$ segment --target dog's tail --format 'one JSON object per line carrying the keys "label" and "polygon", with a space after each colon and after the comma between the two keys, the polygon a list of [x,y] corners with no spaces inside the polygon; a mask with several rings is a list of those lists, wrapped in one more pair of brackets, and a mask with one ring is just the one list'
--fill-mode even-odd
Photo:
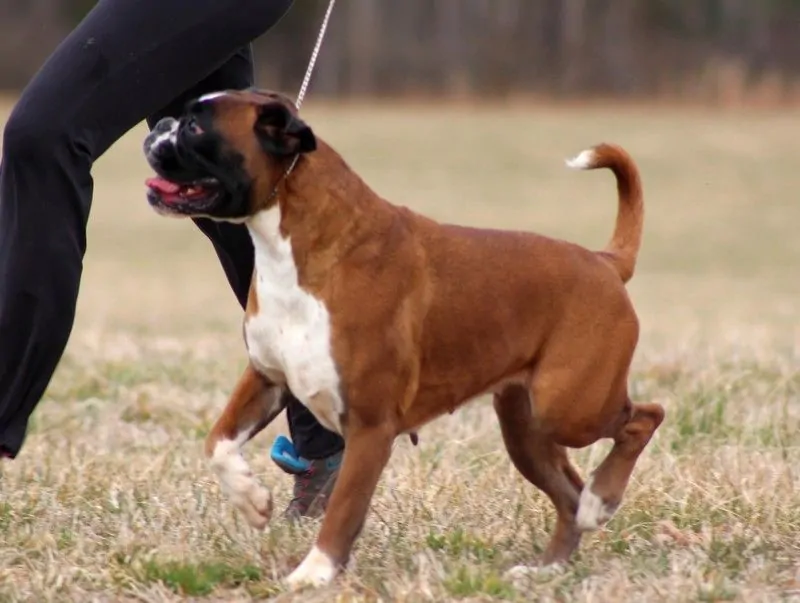
{"label": "dog's tail", "polygon": [[610,169],[616,177],[619,203],[614,233],[606,248],[599,254],[612,264],[625,283],[633,276],[638,254],[641,245],[644,213],[642,184],[637,166],[629,154],[619,146],[603,143],[586,150],[566,162],[570,168],[588,170],[603,168]]}

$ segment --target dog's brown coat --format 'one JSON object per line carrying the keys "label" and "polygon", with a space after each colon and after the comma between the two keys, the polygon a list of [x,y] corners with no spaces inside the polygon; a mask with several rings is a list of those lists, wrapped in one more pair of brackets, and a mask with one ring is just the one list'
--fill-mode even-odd
{"label": "dog's brown coat", "polygon": [[[321,139],[315,152],[302,155],[290,177],[282,179],[289,159],[278,160],[261,151],[251,131],[261,109],[272,102],[291,103],[277,95],[244,93],[215,100],[216,125],[228,143],[245,158],[247,170],[255,180],[252,214],[275,202],[280,203],[282,233],[290,239],[301,286],[323,302],[331,315],[333,355],[340,372],[346,409],[342,422],[347,451],[317,542],[319,549],[341,564],[346,563],[396,435],[409,433],[480,394],[491,391],[503,438],[513,463],[527,479],[548,494],[558,513],[557,525],[543,561],[567,561],[585,528],[575,523],[584,484],[566,456],[566,447],[582,447],[609,436],[616,444],[593,476],[590,494],[600,499],[607,514],[593,519],[602,524],[620,502],[636,460],[663,419],[663,408],[654,404],[632,405],[627,392],[628,370],[638,339],[638,320],[623,284],[632,276],[641,240],[643,209],[640,177],[627,152],[613,145],[596,146],[594,166],[612,169],[618,181],[619,209],[614,236],[606,249],[596,253],[574,244],[531,233],[490,230],[441,224],[383,200]],[[209,438],[208,451],[218,439],[236,434],[229,426],[242,422],[232,415],[242,411],[239,387]],[[258,297],[251,291],[247,314],[258,313]]]}

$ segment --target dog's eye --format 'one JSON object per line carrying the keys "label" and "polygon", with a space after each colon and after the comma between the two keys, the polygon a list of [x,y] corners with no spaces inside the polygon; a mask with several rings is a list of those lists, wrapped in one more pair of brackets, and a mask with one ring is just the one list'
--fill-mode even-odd
{"label": "dog's eye", "polygon": [[190,118],[186,124],[185,128],[190,134],[195,135],[200,135],[204,133],[204,130],[200,127],[195,118]]}

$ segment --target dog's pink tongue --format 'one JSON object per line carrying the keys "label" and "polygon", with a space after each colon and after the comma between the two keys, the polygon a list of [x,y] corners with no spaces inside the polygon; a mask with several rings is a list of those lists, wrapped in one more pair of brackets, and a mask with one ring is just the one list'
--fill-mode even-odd
{"label": "dog's pink tongue", "polygon": [[175,194],[179,193],[181,187],[177,184],[161,178],[150,178],[146,180],[146,184],[148,187],[164,194]]}

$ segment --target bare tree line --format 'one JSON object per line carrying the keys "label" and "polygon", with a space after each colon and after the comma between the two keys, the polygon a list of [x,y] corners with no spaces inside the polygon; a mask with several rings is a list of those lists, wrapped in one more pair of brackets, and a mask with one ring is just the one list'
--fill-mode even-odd
{"label": "bare tree line", "polygon": [[[313,84],[315,95],[339,97],[382,97],[415,96],[471,98],[528,95],[564,98],[585,96],[684,99],[717,101],[762,94],[775,100],[793,98],[800,69],[800,0],[339,0],[333,14]],[[93,4],[92,0],[1,0],[0,5],[0,87],[11,88],[22,86],[78,17]],[[291,90],[299,85],[328,0],[298,0],[280,24],[256,43],[260,84]]]}

